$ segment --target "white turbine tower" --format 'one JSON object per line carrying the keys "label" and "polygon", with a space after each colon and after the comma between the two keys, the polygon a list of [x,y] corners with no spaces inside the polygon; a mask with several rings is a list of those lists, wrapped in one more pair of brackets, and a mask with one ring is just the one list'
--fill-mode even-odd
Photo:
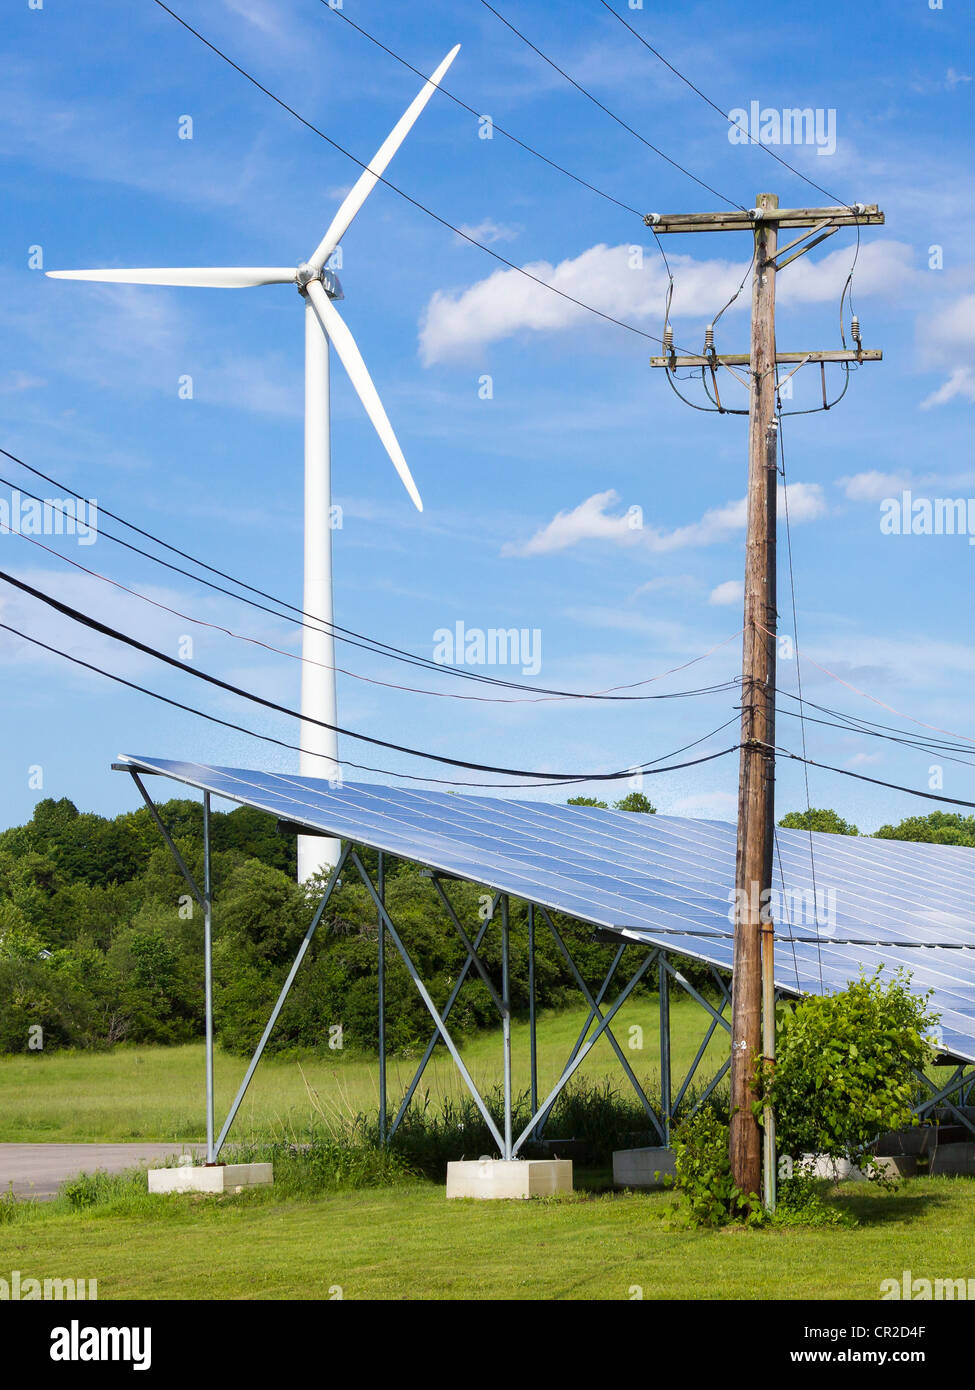
{"label": "white turbine tower", "polygon": [[[233,289],[278,284],[295,284],[305,303],[304,548],[304,613],[323,620],[320,626],[303,620],[301,710],[304,720],[315,719],[334,726],[337,722],[332,595],[329,376],[329,342],[334,347],[399,476],[417,509],[422,511],[422,501],[399,444],[356,343],[332,301],[344,298],[337,276],[325,267],[353,220],[436,89],[459,50],[455,45],[424,85],[346,197],[313,255],[298,267],[186,268],[48,271],[52,278],[132,284]],[[339,773],[337,734],[318,725],[302,722],[300,768],[303,775],[333,778]],[[301,835],[298,840],[298,874],[300,881],[338,862],[339,841]]]}

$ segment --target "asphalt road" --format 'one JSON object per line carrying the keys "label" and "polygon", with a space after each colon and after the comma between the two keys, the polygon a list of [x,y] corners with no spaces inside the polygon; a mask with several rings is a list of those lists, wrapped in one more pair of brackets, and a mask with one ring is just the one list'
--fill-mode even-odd
{"label": "asphalt road", "polygon": [[0,1195],[12,1189],[15,1197],[53,1198],[62,1182],[83,1172],[103,1171],[115,1174],[141,1164],[149,1166],[174,1154],[205,1152],[205,1146],[198,1144],[145,1143],[0,1143]]}

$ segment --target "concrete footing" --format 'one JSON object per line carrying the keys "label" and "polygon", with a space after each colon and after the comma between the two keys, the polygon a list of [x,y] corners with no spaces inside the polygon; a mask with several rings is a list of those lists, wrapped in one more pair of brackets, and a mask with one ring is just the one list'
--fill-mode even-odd
{"label": "concrete footing", "polygon": [[507,1160],[484,1158],[447,1163],[446,1198],[501,1199],[524,1199],[573,1191],[573,1167],[571,1159],[519,1159]]}
{"label": "concrete footing", "polygon": [[272,1164],[267,1162],[236,1164],[216,1164],[212,1166],[199,1166],[183,1165],[176,1167],[156,1168],[148,1170],[148,1186],[151,1193],[168,1193],[193,1191],[218,1194],[239,1193],[247,1187],[273,1184]]}
{"label": "concrete footing", "polygon": [[668,1147],[646,1147],[627,1150],[615,1151],[613,1155],[613,1179],[616,1186],[645,1189],[661,1189],[672,1185],[666,1179],[673,1179],[675,1172],[675,1159],[673,1150]]}

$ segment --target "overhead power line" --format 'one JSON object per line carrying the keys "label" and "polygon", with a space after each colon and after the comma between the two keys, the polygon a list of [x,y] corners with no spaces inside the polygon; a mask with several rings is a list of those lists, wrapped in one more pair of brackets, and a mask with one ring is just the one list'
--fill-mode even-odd
{"label": "overhead power line", "polygon": [[621,118],[540,49],[486,0],[481,0],[482,4],[513,33],[545,62],[557,72],[577,90],[619,125],[666,162],[697,184],[731,206],[744,211],[743,205],[709,185],[644,137],[641,133]]}
{"label": "overhead power line", "polygon": [[[376,179],[412,205],[464,240],[480,249],[497,261],[550,292],[603,320],[650,341],[661,342],[655,335],[601,310],[560,289],[514,262],[440,215],[382,175],[375,175]],[[156,5],[167,13],[186,30],[282,109],[289,113],[305,127],[364,170],[370,167],[277,95],[192,26],[161,0],[152,0]]]}
{"label": "overhead power line", "polygon": [[[361,681],[391,689],[441,698],[494,703],[549,703],[573,698],[568,696],[496,697],[464,695],[457,692],[439,691],[410,687],[368,676],[326,663],[312,660],[299,653],[275,646],[263,640],[179,610],[74,560],[31,536],[16,530],[0,521],[0,529],[28,542],[90,577],[117,589],[159,610],[180,618],[187,622],[218,632],[233,639],[257,646],[264,650],[299,662],[334,671]],[[575,698],[635,700],[665,700],[718,693],[736,688],[738,680],[732,679],[698,689],[639,696],[579,696]]]}
{"label": "overhead power line", "polygon": [[[288,611],[282,612],[250,599],[153,554],[99,526],[99,535],[157,564],[257,610],[298,626],[330,631],[337,640],[392,660],[491,686],[530,692],[539,701],[577,699],[635,700],[668,698],[672,696],[630,696],[620,693],[663,679],[705,659],[742,634],[739,630],[696,657],[649,678],[596,692],[571,692],[532,686],[437,662],[317,617],[228,573],[214,567],[99,504],[99,512],[174,554]],[[60,490],[84,501],[83,495],[1,447],[0,453]],[[0,475],[0,484],[13,488],[42,505],[66,515],[66,509],[53,499],[45,499]],[[374,683],[406,689],[339,668],[341,673]],[[98,578],[117,583],[93,571],[87,571]],[[435,695],[440,692],[415,691]]]}
{"label": "overhead power line", "polygon": [[776,753],[795,761],[805,763],[809,766],[827,770],[848,777],[929,800],[971,808],[975,808],[975,802],[951,797],[874,778],[854,771],[818,762],[784,748],[776,747]]}
{"label": "overhead power line", "polygon": [[[62,649],[46,643],[8,624],[0,623],[0,629],[73,664],[158,701],[228,729],[288,750],[303,752],[299,745],[287,742],[211,714],[162,694],[68,653]],[[498,784],[439,778],[366,765],[343,758],[341,765],[386,776],[442,785],[476,787],[486,789],[532,789],[544,786],[574,785],[591,779],[585,778],[571,778],[561,782],[514,784],[510,783]],[[731,720],[694,743],[704,742],[735,720]],[[682,764],[667,768],[656,769],[662,772],[694,764]],[[669,756],[676,756],[685,749],[681,749]]]}
{"label": "overhead power line", "polygon": [[[731,125],[737,125],[723,108],[709,97],[654,47],[605,0],[599,0],[605,9],[627,29],[646,48],[665,66],[709,106]],[[746,131],[749,140],[811,187],[831,198],[835,203],[850,207],[854,206],[816,183],[769,147]]]}
{"label": "overhead power line", "polygon": [[[574,173],[504,128],[492,118],[492,130],[583,187],[622,209],[643,219],[644,215],[639,210]],[[427,79],[425,73],[356,22],[343,10],[325,0],[319,0],[331,13],[341,19],[377,47],[422,79]],[[483,113],[477,110],[440,83],[437,89],[460,107],[479,120]]]}
{"label": "overhead power line", "polygon": [[[0,569],[0,579],[81,625],[121,643],[210,685],[273,711],[372,745],[447,765],[500,775],[533,777],[544,783],[561,780],[584,781],[610,781],[632,776],[639,771],[647,772],[652,764],[642,764],[610,773],[552,773],[482,764],[416,749],[355,731],[311,717],[198,669],[88,615]],[[724,753],[709,756],[695,761],[707,761]]]}

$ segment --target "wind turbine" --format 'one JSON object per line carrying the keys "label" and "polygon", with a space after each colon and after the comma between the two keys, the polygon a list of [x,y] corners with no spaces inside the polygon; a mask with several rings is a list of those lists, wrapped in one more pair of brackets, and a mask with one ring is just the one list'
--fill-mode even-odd
{"label": "wind turbine", "polygon": [[[419,512],[423,504],[397,439],[357,345],[333,302],[344,297],[337,276],[325,266],[461,48],[456,44],[426,82],[347,195],[311,258],[296,267],[181,268],[49,271],[51,278],[131,284],[232,289],[281,284],[294,284],[305,303],[304,539],[303,612],[324,621],[319,625],[304,624],[302,636],[301,714],[335,726],[337,719],[332,594],[329,376],[329,342],[333,345],[406,490]],[[334,779],[339,773],[337,733],[303,721],[300,738],[300,771],[304,775]],[[301,882],[317,871],[326,871],[338,862],[339,841],[301,835],[298,839],[298,875]]]}

